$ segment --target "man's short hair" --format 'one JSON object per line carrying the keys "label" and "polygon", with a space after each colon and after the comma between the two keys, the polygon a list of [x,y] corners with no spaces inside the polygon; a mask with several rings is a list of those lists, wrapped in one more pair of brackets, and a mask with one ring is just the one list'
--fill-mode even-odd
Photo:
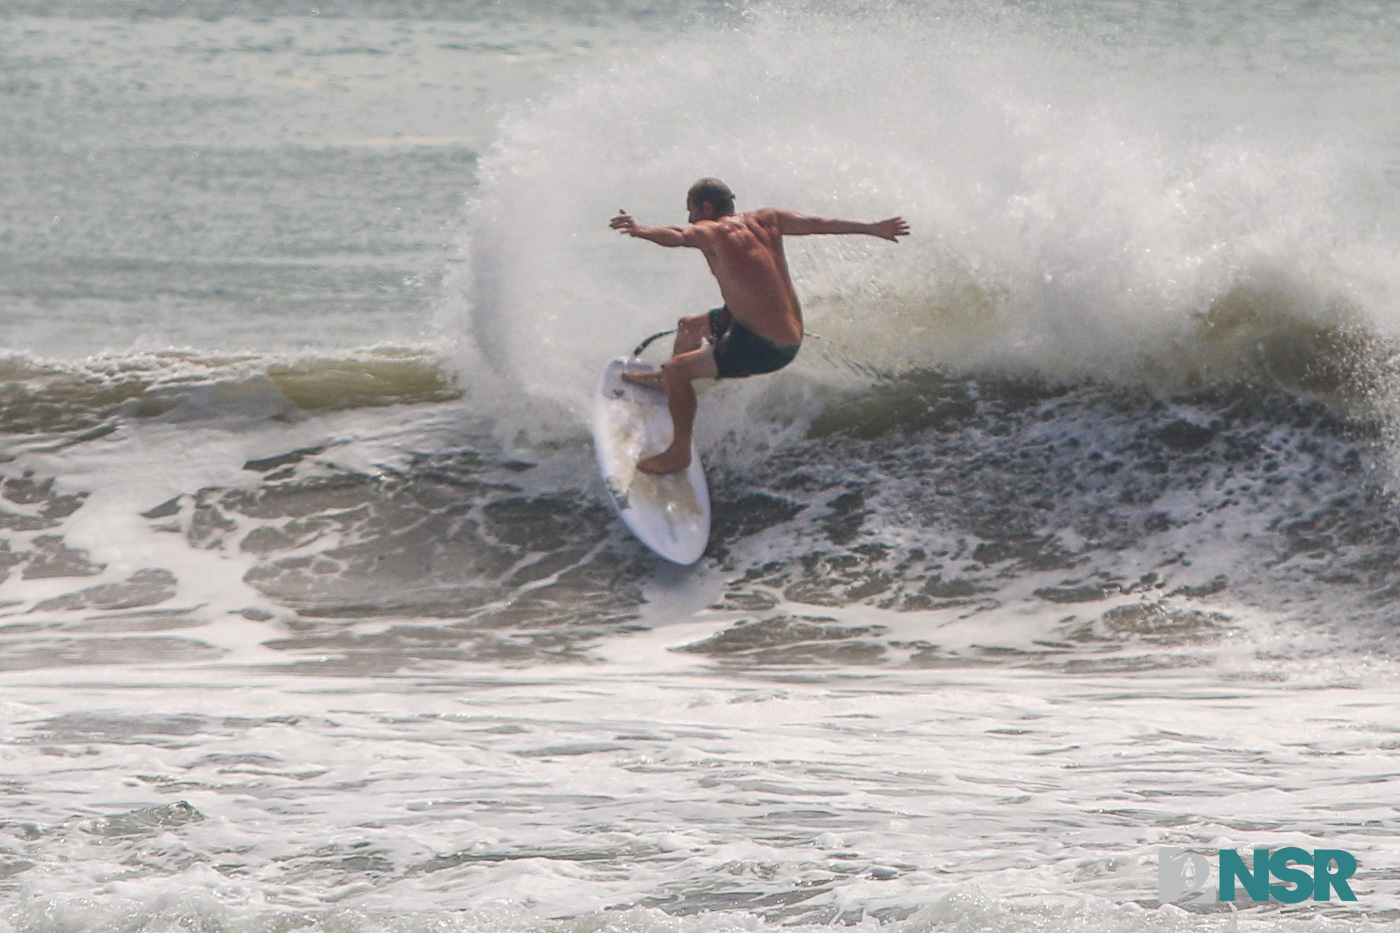
{"label": "man's short hair", "polygon": [[700,178],[688,191],[688,203],[698,206],[707,203],[713,206],[718,214],[722,216],[733,213],[735,209],[735,198],[733,193],[725,183],[715,177]]}

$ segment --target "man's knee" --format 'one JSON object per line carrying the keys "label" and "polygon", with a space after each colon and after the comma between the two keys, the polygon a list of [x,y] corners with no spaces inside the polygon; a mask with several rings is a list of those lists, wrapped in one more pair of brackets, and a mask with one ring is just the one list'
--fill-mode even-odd
{"label": "man's knee", "polygon": [[717,372],[712,353],[709,349],[702,349],[673,357],[663,369],[664,377],[668,384],[679,385],[700,378],[713,378]]}
{"label": "man's knee", "polygon": [[677,357],[668,362],[662,369],[663,381],[668,390],[678,387],[689,382],[694,378],[690,373],[690,368],[681,361],[684,357]]}

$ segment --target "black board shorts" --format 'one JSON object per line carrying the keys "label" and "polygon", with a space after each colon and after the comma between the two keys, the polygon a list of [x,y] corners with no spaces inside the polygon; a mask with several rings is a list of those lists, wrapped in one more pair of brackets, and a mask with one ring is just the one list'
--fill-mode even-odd
{"label": "black board shorts", "polygon": [[789,364],[796,356],[800,346],[780,344],[758,335],[733,319],[733,315],[725,306],[709,311],[709,325],[712,337],[713,352],[719,379],[738,378],[774,372]]}

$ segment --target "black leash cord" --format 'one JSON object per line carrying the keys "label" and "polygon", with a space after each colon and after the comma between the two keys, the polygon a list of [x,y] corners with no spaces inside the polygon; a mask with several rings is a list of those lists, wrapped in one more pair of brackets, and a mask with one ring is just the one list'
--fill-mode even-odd
{"label": "black leash cord", "polygon": [[675,329],[671,329],[654,334],[647,338],[635,348],[632,354],[634,358],[639,357],[644,350],[653,342],[662,337],[676,333]]}
{"label": "black leash cord", "polygon": [[[671,329],[651,335],[647,338],[633,350],[632,356],[635,358],[640,356],[643,351],[652,343],[662,337],[676,333],[676,329]],[[819,339],[825,339],[814,333],[808,332],[803,336]]]}

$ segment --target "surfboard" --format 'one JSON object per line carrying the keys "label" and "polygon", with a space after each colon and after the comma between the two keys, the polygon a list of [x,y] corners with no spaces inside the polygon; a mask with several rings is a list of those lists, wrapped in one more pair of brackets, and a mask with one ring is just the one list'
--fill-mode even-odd
{"label": "surfboard", "polygon": [[656,476],[636,470],[637,461],[667,448],[673,435],[665,392],[623,381],[621,374],[627,371],[652,371],[655,367],[634,358],[619,357],[611,361],[601,375],[593,403],[593,431],[597,462],[612,503],[621,520],[640,541],[664,559],[686,566],[698,560],[707,545],[711,522],[709,494],[700,458],[692,446],[691,464],[686,471]]}

